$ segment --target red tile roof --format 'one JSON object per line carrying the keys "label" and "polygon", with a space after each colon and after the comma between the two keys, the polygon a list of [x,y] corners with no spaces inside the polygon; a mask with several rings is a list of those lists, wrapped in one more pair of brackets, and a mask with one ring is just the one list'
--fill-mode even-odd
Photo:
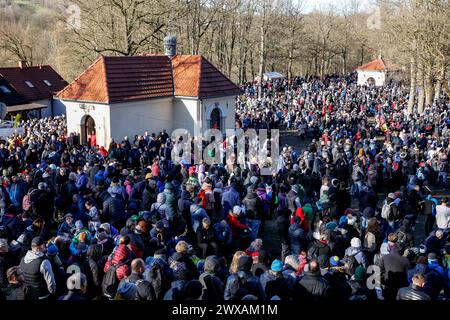
{"label": "red tile roof", "polygon": [[165,55],[146,55],[145,56],[123,57],[101,57],[76,79],[58,94],[60,99],[90,101],[110,103],[174,96],[184,96],[204,98],[222,96],[237,95],[241,93],[240,89],[203,57],[199,55],[177,55],[171,60]]}
{"label": "red tile roof", "polygon": [[150,57],[136,56],[134,57],[101,57],[89,67],[78,77],[58,94],[59,98],[64,99],[110,103],[159,97],[172,96],[173,91],[170,61],[166,56],[156,56]]}
{"label": "red tile roof", "polygon": [[199,55],[177,55],[172,59],[173,67],[173,71],[175,94],[177,96],[186,96],[204,98],[210,98],[220,96],[227,96],[238,95],[242,93],[241,89],[237,86],[205,58]]}
{"label": "red tile roof", "polygon": [[[67,83],[51,66],[34,66],[32,67],[26,67],[22,68],[18,67],[10,67],[0,68],[0,76],[4,78],[21,96],[28,101],[35,101],[45,99],[49,99],[53,97],[53,95],[65,87]],[[25,81],[31,82],[34,87],[32,88],[27,85]],[[46,80],[52,85],[48,86],[43,80]]]}
{"label": "red tile roof", "polygon": [[374,60],[356,68],[355,70],[364,71],[393,71],[398,69],[394,64],[389,61],[379,58]]}

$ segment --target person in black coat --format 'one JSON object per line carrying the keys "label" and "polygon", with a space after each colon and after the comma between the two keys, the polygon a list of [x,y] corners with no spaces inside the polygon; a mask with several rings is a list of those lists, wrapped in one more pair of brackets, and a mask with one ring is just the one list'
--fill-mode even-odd
{"label": "person in black coat", "polygon": [[30,300],[29,291],[28,287],[25,285],[25,281],[24,276],[22,271],[17,265],[8,269],[6,273],[6,276],[8,280],[8,285],[0,291],[5,296],[6,300],[14,300],[12,301],[21,300]]}
{"label": "person in black coat", "polygon": [[247,218],[250,219],[261,220],[261,219],[263,212],[263,203],[260,197],[258,197],[256,192],[257,190],[256,185],[253,185],[248,188],[247,193],[245,197],[242,202],[245,206],[247,210],[246,211]]}
{"label": "person in black coat", "polygon": [[152,204],[156,202],[157,198],[156,182],[153,180],[151,180],[147,183],[146,184],[142,194],[142,209],[145,211],[150,211],[151,209]]}
{"label": "person in black coat", "polygon": [[6,239],[0,239],[0,290],[5,288],[8,286],[7,271],[8,269],[14,265],[13,260],[9,252],[9,248],[8,243]]}
{"label": "person in black coat", "polygon": [[385,300],[395,300],[397,293],[399,289],[408,285],[407,276],[407,272],[410,268],[410,264],[409,260],[401,255],[400,250],[400,246],[396,244],[391,245],[390,253],[382,257],[380,262],[381,274],[382,285],[384,285],[383,293]]}
{"label": "person in black coat", "polygon": [[275,221],[275,227],[281,243],[281,254],[282,262],[291,252],[291,248],[289,234],[290,222],[290,218],[289,218],[291,213],[289,209],[284,210],[279,212],[279,214]]}
{"label": "person in black coat", "polygon": [[44,182],[38,183],[38,191],[31,193],[31,205],[34,216],[39,216],[43,218],[47,227],[50,228],[52,222],[53,216],[53,210],[54,198],[48,190],[48,185]]}
{"label": "person in black coat", "polygon": [[192,204],[191,194],[187,191],[183,190],[180,198],[178,201],[178,212],[182,215],[186,222],[188,226],[188,228],[191,228],[191,218],[190,207]]}
{"label": "person in black coat", "polygon": [[299,255],[302,251],[306,251],[307,249],[307,242],[308,244],[306,232],[303,229],[301,224],[302,224],[301,218],[295,215],[294,219],[294,223],[290,226],[288,230],[289,238],[290,243],[292,252],[295,255]]}
{"label": "person in black coat", "polygon": [[179,241],[175,247],[176,252],[170,257],[168,261],[170,265],[180,263],[184,263],[187,269],[189,275],[189,279],[197,279],[199,274],[198,275],[198,270],[196,265],[194,263],[190,256],[191,251],[190,250],[189,245],[184,241]]}
{"label": "person in black coat", "polygon": [[125,211],[125,205],[124,201],[121,196],[114,193],[103,204],[103,209],[102,216],[109,222],[114,226],[119,228],[124,225],[127,218],[127,215]]}
{"label": "person in black coat", "polygon": [[202,300],[215,301],[219,301],[224,299],[224,284],[219,275],[221,270],[220,259],[216,256],[210,256],[206,258],[204,266],[204,272],[200,275],[199,280],[202,284],[203,288]]}
{"label": "person in black coat", "polygon": [[309,301],[318,301],[330,299],[332,296],[332,292],[331,287],[329,283],[321,274],[319,264],[315,261],[311,261],[308,266],[309,266],[309,271],[305,271],[303,276],[296,285],[294,289],[294,300]]}
{"label": "person in black coat", "polygon": [[402,288],[399,289],[396,298],[396,300],[431,300],[431,298],[428,294],[423,291],[423,289],[425,285],[425,279],[423,275],[419,274],[415,274],[412,279],[412,283],[413,282],[410,286]]}
{"label": "person in black coat", "polygon": [[197,245],[201,251],[200,255],[202,259],[206,258],[208,250],[212,251],[213,256],[218,254],[218,246],[214,231],[211,227],[211,222],[209,218],[203,218],[201,227],[198,228],[196,233],[197,237]]}

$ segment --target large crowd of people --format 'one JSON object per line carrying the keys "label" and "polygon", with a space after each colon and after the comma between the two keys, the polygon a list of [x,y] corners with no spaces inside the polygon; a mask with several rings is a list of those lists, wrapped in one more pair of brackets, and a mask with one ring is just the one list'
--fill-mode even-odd
{"label": "large crowd of people", "polygon": [[243,85],[244,94],[236,99],[236,125],[244,129],[281,128],[296,131],[305,148],[282,146],[277,169],[272,176],[262,176],[257,164],[240,165],[231,161],[216,165],[172,162],[171,153],[179,142],[164,132],[143,134],[98,148],[94,134],[85,145],[75,133],[67,133],[64,117],[22,121],[26,134],[12,136],[0,143],[0,166],[2,173],[0,192],[0,299],[15,300],[225,300],[441,300],[450,298],[450,211],[447,184],[450,127],[449,98],[442,94],[421,114],[407,111],[408,94],[401,85],[393,83],[380,87],[355,85],[354,77],[329,76],[323,79],[309,77],[265,82],[260,93],[256,82]]}

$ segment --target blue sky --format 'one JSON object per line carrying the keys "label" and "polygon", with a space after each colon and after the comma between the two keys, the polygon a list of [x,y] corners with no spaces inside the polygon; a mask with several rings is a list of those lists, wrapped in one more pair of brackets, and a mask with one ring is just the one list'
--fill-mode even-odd
{"label": "blue sky", "polygon": [[331,5],[337,9],[341,9],[347,5],[355,2],[359,3],[360,9],[361,11],[365,11],[370,9],[377,1],[375,0],[297,0],[303,3],[304,13],[308,13],[316,9],[321,9],[321,8],[325,9]]}

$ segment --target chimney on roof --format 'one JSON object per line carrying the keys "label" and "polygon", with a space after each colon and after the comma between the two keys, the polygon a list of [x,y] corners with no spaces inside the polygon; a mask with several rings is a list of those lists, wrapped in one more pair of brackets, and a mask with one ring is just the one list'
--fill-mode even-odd
{"label": "chimney on roof", "polygon": [[23,60],[19,61],[19,67],[22,69],[26,67],[27,67],[27,62]]}
{"label": "chimney on roof", "polygon": [[169,20],[168,27],[168,34],[164,39],[163,41],[164,45],[164,49],[165,55],[169,57],[169,58],[173,58],[177,53],[176,47],[177,41],[175,36],[171,35],[171,23]]}
{"label": "chimney on roof", "polygon": [[382,60],[382,55],[381,52],[378,56],[378,59]]}
{"label": "chimney on roof", "polygon": [[177,54],[176,51],[176,43],[177,41],[175,36],[173,36],[169,35],[164,38],[164,47],[165,55],[171,58],[175,56]]}

